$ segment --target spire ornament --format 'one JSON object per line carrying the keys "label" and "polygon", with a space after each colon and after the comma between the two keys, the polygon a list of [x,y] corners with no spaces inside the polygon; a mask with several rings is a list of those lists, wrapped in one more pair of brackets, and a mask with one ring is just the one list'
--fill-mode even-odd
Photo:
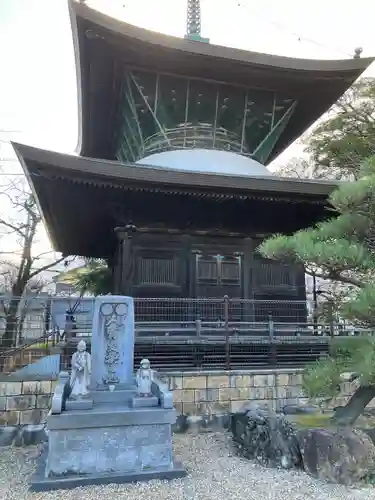
{"label": "spire ornament", "polygon": [[185,39],[196,41],[209,43],[209,38],[201,38],[201,13],[200,0],[187,0],[187,22]]}

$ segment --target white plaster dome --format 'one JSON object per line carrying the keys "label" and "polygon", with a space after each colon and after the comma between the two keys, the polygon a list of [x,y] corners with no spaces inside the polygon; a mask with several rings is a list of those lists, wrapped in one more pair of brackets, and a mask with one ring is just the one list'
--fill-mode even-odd
{"label": "white plaster dome", "polygon": [[148,166],[163,168],[174,169],[187,172],[196,172],[235,176],[259,176],[261,177],[273,175],[265,166],[253,159],[236,153],[224,151],[204,149],[187,149],[185,150],[175,150],[152,154],[137,161],[137,164]]}

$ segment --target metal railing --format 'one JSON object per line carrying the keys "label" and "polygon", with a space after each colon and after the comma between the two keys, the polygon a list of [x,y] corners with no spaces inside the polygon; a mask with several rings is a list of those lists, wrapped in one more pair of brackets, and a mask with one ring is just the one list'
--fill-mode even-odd
{"label": "metal railing", "polygon": [[305,326],[307,321],[307,315],[306,302],[296,301],[252,300],[232,299],[226,296],[218,299],[148,299],[135,298],[135,317],[137,334],[141,335],[149,331],[163,331],[170,334],[199,335],[222,332],[229,329],[239,333],[253,333],[268,334],[277,322],[287,330],[288,326],[293,329],[298,325]]}
{"label": "metal railing", "polygon": [[11,296],[0,296],[0,373],[11,373],[48,355],[54,347],[58,345],[60,341],[60,330],[54,322],[51,313],[51,298],[47,295],[42,295],[38,296],[29,296],[20,298]]}
{"label": "metal railing", "polygon": [[[252,300],[225,297],[212,299],[180,298],[135,298],[135,364],[143,357],[149,357],[157,369],[229,369],[259,366],[279,366],[303,364],[328,353],[328,342],[330,337],[340,335],[361,335],[369,332],[337,323],[319,323],[311,317],[306,301]],[[0,297],[0,338],[12,329],[11,342],[0,346],[0,371],[4,373],[13,372],[54,352],[54,347],[72,344],[72,350],[80,338],[90,339],[95,298],[56,297],[39,296],[31,298]],[[66,369],[70,358],[69,349],[62,363]]]}
{"label": "metal railing", "polygon": [[235,335],[240,336],[265,337],[269,338],[278,337],[327,336],[354,334],[356,330],[338,322],[319,322],[314,320],[306,301],[276,300],[255,300],[224,297],[215,299],[177,298],[134,298],[136,334],[138,338],[149,335],[157,336],[161,334],[165,336],[201,337],[208,336]]}
{"label": "metal railing", "polygon": [[222,127],[215,127],[211,124],[207,123],[191,124],[193,123],[184,123],[177,127],[169,129],[164,129],[163,132],[159,132],[147,138],[144,142],[143,146],[145,155],[171,150],[199,148],[220,150],[238,153],[247,156],[251,156],[251,154],[242,142],[240,137],[236,134]]}

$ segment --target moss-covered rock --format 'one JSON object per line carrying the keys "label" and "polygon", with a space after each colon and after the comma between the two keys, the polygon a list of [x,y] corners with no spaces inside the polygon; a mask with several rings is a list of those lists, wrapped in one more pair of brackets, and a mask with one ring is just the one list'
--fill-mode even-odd
{"label": "moss-covered rock", "polygon": [[296,434],[299,445],[305,471],[313,476],[326,481],[347,485],[351,485],[361,481],[366,481],[369,476],[375,469],[375,447],[368,435],[361,431],[348,428],[326,429],[301,429]]}
{"label": "moss-covered rock", "polygon": [[285,417],[259,407],[253,403],[249,403],[232,415],[231,428],[233,440],[239,454],[244,457],[250,459],[254,459],[263,465],[274,466],[285,468],[293,468],[301,466],[301,457],[294,427]]}
{"label": "moss-covered rock", "polygon": [[293,423],[296,427],[300,429],[313,428],[322,428],[331,426],[330,422],[331,414],[321,413],[317,413],[315,414],[309,414],[289,415],[288,420]]}

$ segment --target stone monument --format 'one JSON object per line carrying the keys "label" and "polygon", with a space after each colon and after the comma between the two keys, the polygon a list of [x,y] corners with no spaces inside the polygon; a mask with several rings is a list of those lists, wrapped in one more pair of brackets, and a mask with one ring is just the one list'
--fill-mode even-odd
{"label": "stone monument", "polygon": [[49,490],[95,484],[120,483],[152,479],[170,479],[185,476],[185,471],[182,466],[174,461],[172,450],[172,425],[176,420],[176,413],[173,407],[172,395],[151,368],[148,360],[143,360],[135,377],[133,373],[134,327],[133,299],[129,297],[105,296],[96,298],[92,332],[91,355],[87,353],[85,343],[80,341],[72,358],[72,373],[61,372],[52,400],[52,407],[47,420],[48,444],[31,486],[34,491]]}

